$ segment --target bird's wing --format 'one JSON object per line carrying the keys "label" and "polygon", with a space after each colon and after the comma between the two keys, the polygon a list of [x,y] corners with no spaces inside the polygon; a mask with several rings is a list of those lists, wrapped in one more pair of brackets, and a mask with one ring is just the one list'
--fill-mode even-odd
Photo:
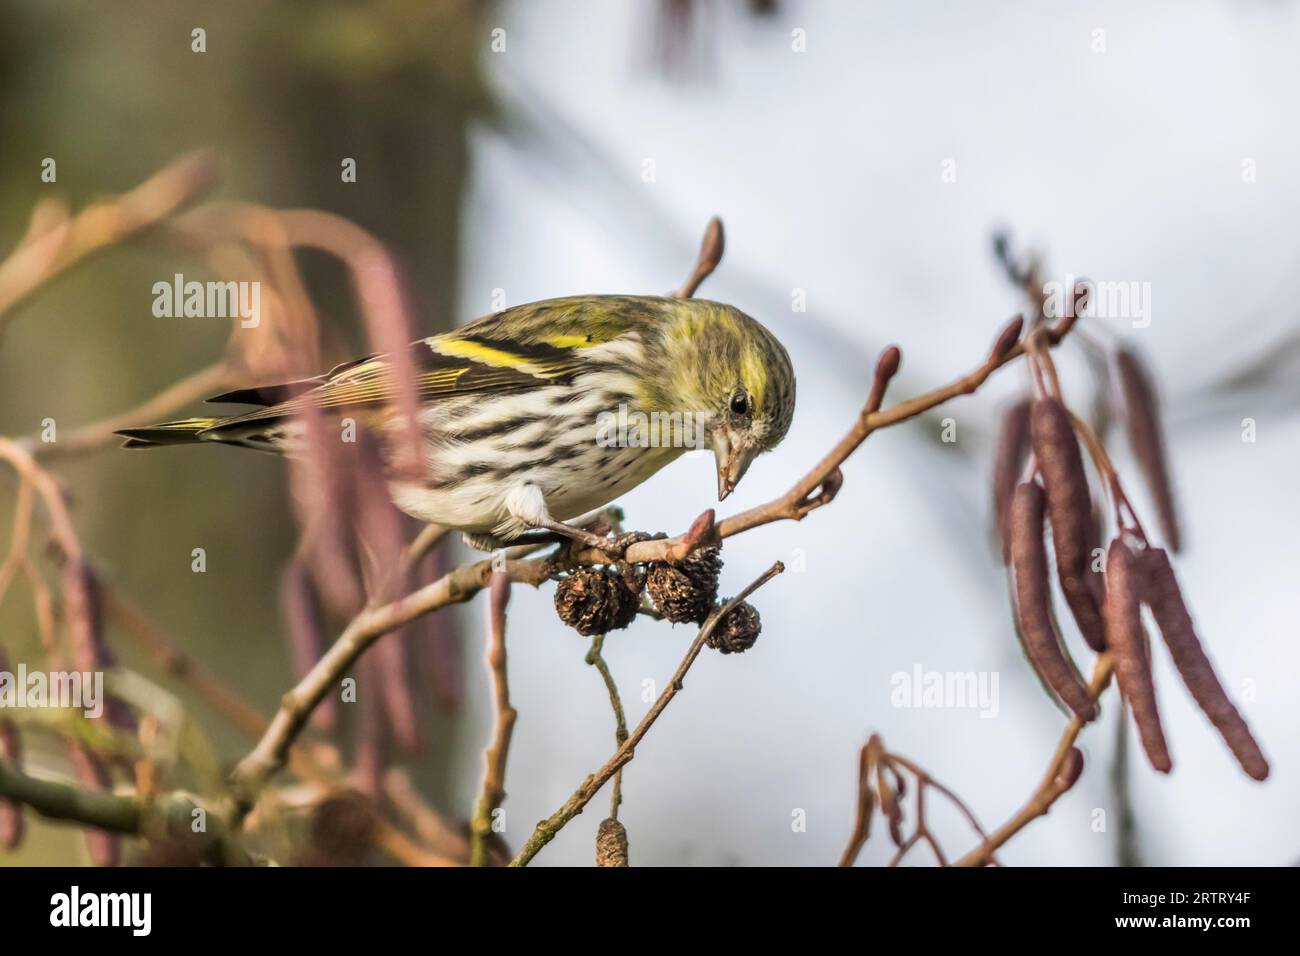
{"label": "bird's wing", "polygon": [[[615,304],[596,309],[574,306],[543,317],[535,312],[547,303],[536,303],[481,318],[453,332],[420,340],[408,346],[408,356],[414,370],[418,400],[424,405],[468,393],[497,393],[566,382],[585,365],[583,352],[635,329],[635,322],[621,319]],[[395,404],[398,386],[390,355],[374,355],[338,366],[321,377],[282,385],[236,390],[212,400],[257,402],[267,407],[221,421],[213,430],[285,419],[313,406],[330,412],[382,410]],[[558,303],[581,302],[588,300],[551,300]]]}

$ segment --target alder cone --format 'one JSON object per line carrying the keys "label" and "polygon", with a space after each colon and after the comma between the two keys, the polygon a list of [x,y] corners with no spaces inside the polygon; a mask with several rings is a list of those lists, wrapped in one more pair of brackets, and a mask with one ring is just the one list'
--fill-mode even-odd
{"label": "alder cone", "polygon": [[1030,662],[1051,691],[1082,720],[1091,721],[1097,717],[1097,705],[1088,688],[1067,656],[1053,620],[1047,556],[1043,537],[1044,491],[1036,482],[1030,481],[1017,485],[1011,501],[1008,524],[1010,535],[1010,556],[1015,596],[1015,614]]}
{"label": "alder cone", "polygon": [[613,818],[607,818],[599,824],[596,842],[596,866],[601,867],[629,867],[629,856],[628,835],[622,823]]}
{"label": "alder cone", "polygon": [[1107,562],[1105,619],[1107,644],[1115,658],[1115,673],[1119,688],[1133,715],[1144,749],[1153,768],[1165,774],[1171,770],[1172,764],[1158,711],[1146,637],[1141,621],[1142,569],[1130,548],[1117,538],[1110,545]]}
{"label": "alder cone", "polygon": [[640,593],[622,575],[596,568],[578,568],[558,583],[554,597],[555,608],[560,619],[584,636],[593,636],[628,627],[635,618],[640,604]]}
{"label": "alder cone", "polygon": [[1150,548],[1142,555],[1144,596],[1175,664],[1192,697],[1221,735],[1245,772],[1254,779],[1262,781],[1269,776],[1269,765],[1247,724],[1224,690],[1197,636],[1167,553],[1161,548]]}
{"label": "alder cone", "polygon": [[1092,509],[1086,473],[1070,414],[1058,399],[1044,398],[1034,401],[1030,417],[1030,440],[1043,480],[1059,579],[1063,593],[1084,638],[1093,650],[1099,652],[1105,649],[1105,634],[1091,576],[1090,551]]}
{"label": "alder cone", "polygon": [[723,654],[741,653],[753,647],[761,632],[761,619],[757,610],[747,602],[741,602],[731,609],[714,628],[706,638],[707,645]]}
{"label": "alder cone", "polygon": [[651,599],[664,618],[673,623],[703,623],[716,603],[721,565],[719,547],[707,547],[694,552],[677,565],[665,562],[653,562],[648,572],[646,586]]}

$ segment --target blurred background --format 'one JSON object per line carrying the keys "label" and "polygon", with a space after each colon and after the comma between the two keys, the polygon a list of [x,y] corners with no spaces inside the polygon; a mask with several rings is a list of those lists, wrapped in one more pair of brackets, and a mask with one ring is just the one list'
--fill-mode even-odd
{"label": "blurred background", "polygon": [[[1088,766],[1078,787],[1000,853],[1006,864],[1294,864],[1299,858],[1300,560],[1293,541],[1300,522],[1300,315],[1285,289],[1300,260],[1300,133],[1295,124],[1300,6],[1284,0],[1160,3],[652,2],[132,2],[7,0],[0,22],[0,243],[20,242],[35,202],[55,194],[79,206],[131,188],[189,149],[211,148],[224,171],[219,198],[337,212],[371,231],[399,262],[419,335],[432,333],[501,307],[571,293],[665,293],[684,279],[710,214],[726,221],[727,257],[700,294],[741,307],[787,343],[799,378],[799,404],[788,440],[755,465],[722,514],[780,495],[846,430],[864,399],[878,349],[897,342],[905,360],[890,396],[909,397],[974,368],[1004,321],[1026,305],[992,253],[996,230],[1040,256],[1045,277],[1150,283],[1150,325],[1113,319],[1094,333],[1138,347],[1159,377],[1186,543],[1176,565],[1210,654],[1274,766],[1266,785],[1247,780],[1158,651],[1155,674],[1176,770],[1161,778],[1131,749],[1117,754],[1116,697],[1081,739]],[[961,794],[988,827],[1011,815],[1036,785],[1064,723],[1020,655],[989,530],[989,467],[999,414],[1027,385],[1018,366],[932,417],[875,435],[849,462],[838,501],[801,524],[775,524],[728,543],[722,592],[733,593],[778,557],[793,569],[757,595],[764,635],[743,657],[705,654],[624,775],[632,864],[833,864],[852,829],[858,750],[872,731]],[[129,455],[112,448],[51,464],[71,489],[76,527],[102,573],[141,601],[160,630],[269,713],[293,677],[277,594],[296,534],[282,462],[230,448]],[[116,246],[63,276],[6,318],[0,345],[0,435],[33,435],[47,418],[67,430],[124,411],[222,355],[227,323],[154,318],[152,283],[197,268],[154,244]],[[503,839],[513,849],[614,749],[608,700],[581,639],[554,619],[550,591],[515,587],[509,641],[515,727]],[[464,820],[477,791],[490,722],[481,597],[406,642],[423,739],[417,752],[390,752],[449,821]],[[676,666],[693,633],[644,620],[608,638],[605,653],[634,721]],[[677,532],[714,499],[711,458],[692,453],[623,500],[629,527]],[[998,709],[893,707],[893,676],[915,670],[997,674]],[[333,357],[367,349],[342,269],[321,255],[300,260]],[[178,693],[221,761],[237,760],[250,743],[110,631],[119,658]],[[26,842],[0,864],[85,861],[78,832],[34,821]],[[593,806],[539,855],[538,864],[589,864],[599,812]],[[12,595],[0,609],[0,635],[14,660],[40,659],[29,602]],[[1066,347],[1058,359],[1069,397],[1089,403],[1094,383],[1084,351]],[[934,826],[951,854],[975,843],[959,816],[936,803]],[[1108,441],[1122,475],[1136,473],[1120,429]],[[0,532],[7,541],[12,481],[0,482]],[[883,864],[894,849],[878,834],[861,861]],[[191,571],[193,548],[206,549],[207,573]],[[356,159],[356,182],[339,176],[343,159]],[[40,178],[52,156],[58,181]]]}

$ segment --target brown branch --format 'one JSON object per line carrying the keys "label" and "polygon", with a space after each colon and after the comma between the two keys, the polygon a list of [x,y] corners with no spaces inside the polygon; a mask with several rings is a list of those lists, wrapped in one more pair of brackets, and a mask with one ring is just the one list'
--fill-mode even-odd
{"label": "brown branch", "polygon": [[[800,521],[813,511],[830,503],[840,487],[839,468],[873,432],[905,422],[955,398],[975,393],[994,372],[1025,353],[1025,343],[1021,341],[1008,348],[1001,341],[978,368],[946,385],[883,410],[872,409],[872,404],[883,399],[883,388],[873,388],[872,398],[862,410],[850,431],[802,478],[783,495],[771,501],[718,522],[705,544],[716,542],[773,522],[785,520]],[[632,563],[673,560],[682,546],[683,536],[639,542],[627,548],[623,559]],[[1075,316],[1067,316],[1042,334],[1048,345],[1056,345],[1070,332],[1076,321]],[[613,557],[597,549],[586,549],[574,559],[583,564],[610,563]],[[894,349],[883,352],[875,381],[891,368],[887,359]],[[1011,324],[1021,321],[1018,316]]]}
{"label": "brown branch", "polygon": [[713,272],[721,261],[725,246],[725,236],[722,222],[719,217],[715,216],[710,218],[703,236],[696,262],[690,275],[680,288],[671,293],[671,297],[682,299],[693,297],[699,287]]}
{"label": "brown branch", "polygon": [[375,845],[403,864],[409,866],[442,868],[463,866],[462,860],[444,855],[423,846],[391,823],[380,816],[373,821],[374,829],[372,840]]}
{"label": "brown branch", "polygon": [[[606,688],[615,720],[615,735],[616,747],[622,746],[627,739],[628,732],[625,714],[616,683],[602,653],[605,635],[601,634],[594,636],[591,649],[586,656],[586,663],[597,668]],[[619,809],[622,802],[622,767],[614,775],[611,791],[611,801],[610,818],[617,821]]]}
{"label": "brown branch", "polygon": [[783,562],[778,561],[737,595],[715,610],[704,623],[668,685],[636,727],[603,766],[588,778],[555,814],[538,824],[533,833],[509,865],[513,867],[526,866],[541,849],[550,842],[561,829],[584,809],[604,785],[625,765],[633,759],[636,747],[683,686],[684,678],[711,634],[728,613],[755,591],[784,570]]}
{"label": "brown branch", "polygon": [[[256,746],[236,767],[232,779],[235,815],[240,817],[249,809],[258,789],[285,762],[290,748],[315,708],[366,649],[381,637],[422,615],[447,605],[467,601],[487,585],[493,570],[492,558],[458,567],[437,580],[396,601],[362,611],[301,681],[283,697],[280,708]],[[547,560],[507,558],[504,571],[513,582],[537,586],[550,576],[550,564]]]}
{"label": "brown branch", "polygon": [[[974,393],[994,371],[1025,353],[1023,342],[1007,348],[1001,338],[982,366],[949,384],[881,412],[874,407],[883,400],[884,385],[897,368],[896,348],[886,349],[878,366],[873,394],[848,433],[818,463],[783,496],[715,524],[711,510],[699,516],[687,532],[676,537],[639,542],[629,547],[623,559],[630,563],[658,560],[678,561],[698,547],[780,520],[799,520],[833,500],[843,482],[840,467],[871,433],[906,421],[952,398]],[[486,586],[493,562],[486,560],[458,567],[436,581],[390,604],[368,608],[355,618],[317,664],[282,700],[281,708],[257,746],[237,766],[233,776],[234,814],[246,813],[260,786],[283,764],[290,748],[314,709],[342,675],[376,639],[422,615],[445,606],[469,600]],[[525,559],[518,557],[522,549],[511,549],[506,569],[512,581],[537,586],[549,577],[555,565],[551,558]],[[586,549],[567,557],[574,564],[613,563],[613,557],[597,549]],[[1076,319],[1068,316],[1043,334],[1046,342],[1056,344],[1068,333]]]}
{"label": "brown branch", "polygon": [[93,452],[121,442],[115,431],[145,422],[151,422],[170,417],[177,410],[195,401],[209,397],[229,387],[233,382],[233,375],[225,362],[218,361],[176,382],[129,410],[76,429],[66,439],[47,443],[30,435],[18,441],[35,457],[45,460]]}
{"label": "brown branch", "polygon": [[839,867],[849,867],[853,865],[871,833],[871,822],[876,803],[875,794],[870,784],[873,771],[883,753],[883,744],[878,734],[873,734],[860,751],[859,764],[857,806],[854,829],[838,863]]}
{"label": "brown branch", "polygon": [[415,568],[430,553],[436,548],[447,535],[450,529],[431,523],[424,526],[410,544],[403,555],[402,562],[407,570]]}
{"label": "brown branch", "polygon": [[28,482],[44,505],[50,522],[51,532],[65,561],[76,563],[82,560],[82,548],[71,521],[62,489],[54,477],[38,465],[29,453],[16,442],[0,436],[0,460],[7,461],[14,469],[22,481]]}
{"label": "brown branch", "polygon": [[[1046,772],[1039,785],[1024,806],[1009,820],[982,841],[980,846],[956,861],[955,866],[974,867],[986,865],[996,851],[1031,822],[1047,814],[1056,801],[1073,785],[1076,774],[1068,772],[1076,741],[1086,722],[1076,715],[1068,723]],[[1107,652],[1097,658],[1089,685],[1090,693],[1095,701],[1109,684],[1113,669],[1113,661]]]}
{"label": "brown branch", "polygon": [[[35,215],[24,242],[0,264],[0,331],[7,313],[27,299],[53,276],[66,270],[94,253],[121,242],[157,224],[212,188],[217,178],[216,165],[206,153],[193,153],[181,157],[132,190],[115,198],[88,206],[68,221],[60,215],[58,222],[38,222]],[[36,212],[47,214],[51,206],[39,205]]]}
{"label": "brown branch", "polygon": [[[929,828],[926,810],[926,794],[932,789],[948,799],[961,813],[975,832],[986,841],[990,838],[969,806],[952,790],[934,778],[918,764],[901,755],[887,751],[879,734],[873,734],[860,751],[857,808],[854,830],[838,864],[841,868],[853,866],[871,833],[871,822],[876,806],[889,819],[891,836],[895,841],[897,849],[887,866],[896,867],[916,845],[923,842],[930,847],[940,866],[948,866],[947,859],[937,839]],[[903,771],[910,773],[915,781],[916,805],[916,822],[913,833],[904,840],[901,835],[902,814],[899,802],[905,791]]]}
{"label": "brown branch", "polygon": [[493,739],[485,753],[485,770],[482,790],[471,825],[471,843],[470,866],[481,867],[487,864],[488,838],[492,832],[493,814],[504,800],[506,764],[517,712],[510,704],[507,671],[506,632],[506,612],[510,594],[510,579],[503,571],[492,574],[490,589],[487,664],[492,677],[496,723]]}
{"label": "brown branch", "polygon": [[0,796],[25,804],[49,819],[73,822],[105,832],[135,835],[156,839],[177,839],[199,843],[206,862],[219,865],[254,866],[254,859],[229,834],[216,814],[207,813],[207,830],[197,836],[192,829],[193,812],[198,806],[193,799],[179,792],[159,797],[127,796],[82,788],[30,776],[0,761]]}
{"label": "brown branch", "polygon": [[126,634],[165,672],[190,689],[213,710],[234,727],[249,737],[256,738],[266,731],[268,721],[264,714],[185,653],[176,648],[162,636],[139,605],[118,588],[105,583],[103,590],[106,611],[110,617],[117,620]]}
{"label": "brown branch", "polygon": [[386,771],[382,780],[383,792],[394,809],[416,833],[424,844],[435,854],[461,862],[468,861],[470,854],[470,842],[462,831],[452,826],[435,810],[427,803],[414,784],[408,772],[403,768],[394,767]]}

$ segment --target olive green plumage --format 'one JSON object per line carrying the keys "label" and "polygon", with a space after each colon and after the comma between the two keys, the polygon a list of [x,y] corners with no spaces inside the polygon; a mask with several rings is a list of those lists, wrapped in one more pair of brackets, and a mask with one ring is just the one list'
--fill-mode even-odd
{"label": "olive green plumage", "polygon": [[[482,317],[450,333],[417,341],[408,348],[419,400],[419,426],[426,443],[428,476],[394,478],[389,484],[397,506],[420,518],[463,530],[480,541],[509,538],[598,508],[641,482],[693,446],[711,447],[717,457],[719,497],[730,493],[756,455],[779,444],[789,428],[796,398],[794,376],[785,348],[766,328],[734,307],[705,300],[639,296],[577,296],[525,304]],[[300,453],[305,433],[300,414],[309,407],[357,420],[384,438],[401,425],[391,356],[375,355],[339,366],[316,378],[277,385],[243,388],[212,399],[260,406],[239,416],[194,418],[122,431],[127,447],[204,443],[230,444],[274,452]],[[633,428],[610,428],[612,423],[631,420]]]}

